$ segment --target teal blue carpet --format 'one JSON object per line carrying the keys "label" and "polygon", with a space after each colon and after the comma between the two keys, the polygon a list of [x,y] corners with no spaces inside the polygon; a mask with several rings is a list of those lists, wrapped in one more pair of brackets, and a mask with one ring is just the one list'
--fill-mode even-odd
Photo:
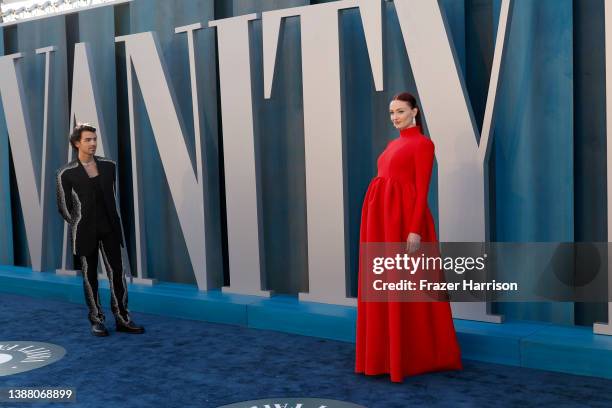
{"label": "teal blue carpet", "polygon": [[[612,407],[612,381],[603,379],[469,361],[464,361],[465,369],[460,372],[442,372],[407,378],[403,384],[390,383],[388,376],[369,377],[353,374],[354,344],[236,326],[170,318],[133,312],[134,321],[147,327],[145,335],[131,335],[115,332],[111,311],[105,309],[111,336],[98,339],[90,335],[84,305],[10,295],[0,293],[0,342],[24,340],[53,343],[64,347],[68,353],[63,359],[40,369],[0,378],[0,387],[71,387],[76,389],[77,402],[69,404],[37,404],[33,406],[67,407],[216,407],[234,402],[272,397],[313,397],[334,399],[357,403],[369,407],[479,407],[492,405],[497,407],[570,406]],[[22,403],[11,406],[25,407],[32,404]]]}

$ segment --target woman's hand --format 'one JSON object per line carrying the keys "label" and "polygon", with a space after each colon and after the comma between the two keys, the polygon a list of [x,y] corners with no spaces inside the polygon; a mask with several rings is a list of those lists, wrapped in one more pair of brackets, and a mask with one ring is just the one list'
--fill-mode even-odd
{"label": "woman's hand", "polygon": [[421,237],[419,234],[411,232],[408,236],[407,239],[407,247],[408,253],[412,253],[418,250],[420,246]]}

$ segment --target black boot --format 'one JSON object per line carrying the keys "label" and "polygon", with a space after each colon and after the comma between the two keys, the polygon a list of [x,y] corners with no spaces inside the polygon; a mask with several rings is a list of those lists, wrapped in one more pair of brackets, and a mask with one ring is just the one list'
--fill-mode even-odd
{"label": "black boot", "polygon": [[123,332],[133,334],[140,334],[144,333],[144,327],[136,325],[132,320],[130,320],[126,323],[122,323],[118,321],[116,321],[116,328],[117,332]]}
{"label": "black boot", "polygon": [[108,336],[109,334],[106,328],[103,323],[93,323],[91,327],[91,331],[92,335],[100,337]]}

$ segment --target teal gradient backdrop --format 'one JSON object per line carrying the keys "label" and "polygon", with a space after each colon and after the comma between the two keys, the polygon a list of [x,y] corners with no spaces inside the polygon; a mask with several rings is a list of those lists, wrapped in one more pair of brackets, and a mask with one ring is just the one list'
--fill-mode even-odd
{"label": "teal gradient backdrop", "polygon": [[[605,136],[603,54],[603,0],[515,0],[505,65],[498,95],[498,113],[491,159],[491,239],[497,241],[606,241]],[[110,146],[109,155],[120,162],[121,206],[129,253],[134,254],[131,170],[124,48],[114,43],[114,36],[155,30],[178,102],[192,161],[195,157],[186,35],[173,33],[178,26],[249,13],[323,2],[300,0],[283,1],[253,0],[135,0],[129,3],[0,28],[0,53],[26,52],[24,76],[35,138],[41,137],[44,58],[33,53],[35,48],[53,45],[59,47],[53,69],[52,120],[48,156],[49,168],[59,166],[66,155],[72,52],[75,42],[90,42]],[[299,18],[291,17],[282,26],[272,99],[263,99],[261,20],[252,23],[251,53],[258,180],[261,187],[263,255],[267,289],[292,295],[307,289],[306,211]],[[389,140],[397,136],[387,117],[388,102],[394,93],[405,90],[417,93],[392,2],[384,2],[386,19],[384,60],[385,92],[375,92],[359,13],[354,9],[341,12],[340,22],[342,87],[348,229],[347,255],[352,293],[356,294],[358,240],[361,203],[369,181],[375,174],[376,159]],[[145,207],[148,276],[159,280],[196,284],[142,99],[136,92],[136,119],[142,131],[138,134]],[[212,255],[209,267],[224,268],[227,283],[221,130],[218,100],[215,31],[202,29],[195,36],[205,158],[207,236]],[[479,129],[483,118],[501,0],[441,0]],[[21,211],[10,158],[5,120],[0,114],[0,229],[0,262],[27,266],[29,261]],[[606,317],[602,305],[566,304],[498,304],[495,310],[511,318],[585,324]],[[60,266],[62,220],[58,217],[49,221],[47,236],[59,241],[44,253],[48,263]],[[433,213],[438,213],[435,170],[429,199]],[[36,141],[33,157],[41,157],[40,140]]]}

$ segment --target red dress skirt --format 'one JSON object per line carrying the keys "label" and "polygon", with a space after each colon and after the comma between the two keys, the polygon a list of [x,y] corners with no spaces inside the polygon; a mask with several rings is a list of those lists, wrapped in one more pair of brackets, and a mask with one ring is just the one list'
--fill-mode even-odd
{"label": "red dress skirt", "polygon": [[[402,382],[404,377],[434,371],[462,369],[460,351],[455,332],[449,302],[401,302],[397,301],[377,302],[365,302],[362,298],[362,273],[360,268],[359,277],[355,372],[373,375],[389,373],[393,382]],[[401,130],[399,137],[391,141],[378,159],[378,175],[370,183],[363,203],[360,232],[360,243],[387,242],[405,243],[410,232],[421,234],[421,242],[437,242],[434,221],[427,204],[427,198],[434,157],[434,146],[432,141],[420,133],[418,126]]]}

